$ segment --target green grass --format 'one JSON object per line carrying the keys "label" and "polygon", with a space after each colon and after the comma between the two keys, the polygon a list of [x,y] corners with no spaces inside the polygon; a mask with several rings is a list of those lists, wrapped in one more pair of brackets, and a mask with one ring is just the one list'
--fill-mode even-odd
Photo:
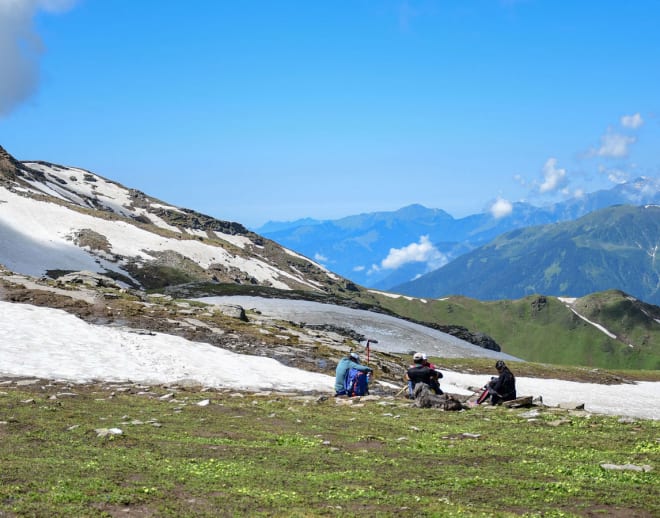
{"label": "green grass", "polygon": [[[526,410],[480,407],[463,412],[444,412],[411,408],[406,400],[384,399],[352,406],[338,405],[333,398],[321,401],[278,395],[237,395],[213,392],[177,391],[172,401],[157,397],[171,391],[161,387],[143,394],[93,385],[68,387],[53,385],[26,387],[0,387],[0,516],[112,516],[125,515],[152,516],[354,516],[358,515],[463,516],[580,516],[592,509],[607,514],[660,516],[660,422],[621,423],[613,416],[583,416],[545,409],[532,421],[522,415]],[[652,472],[606,471],[599,466],[603,463],[653,465]],[[95,428],[122,428],[123,434],[98,438]],[[62,392],[76,392],[76,396],[51,397]],[[208,407],[194,404],[203,399],[211,399]]]}

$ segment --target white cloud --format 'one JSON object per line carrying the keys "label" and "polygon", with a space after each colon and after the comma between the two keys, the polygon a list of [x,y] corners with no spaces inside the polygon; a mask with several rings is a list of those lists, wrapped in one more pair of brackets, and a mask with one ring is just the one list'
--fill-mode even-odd
{"label": "white cloud", "polygon": [[496,201],[490,206],[490,211],[493,217],[497,219],[507,216],[511,214],[513,210],[513,206],[511,202],[505,199],[498,197]]}
{"label": "white cloud", "polygon": [[551,158],[546,161],[543,170],[544,180],[538,189],[542,193],[554,191],[562,186],[566,179],[566,170],[562,168],[557,168],[557,159]]}
{"label": "white cloud", "polygon": [[421,262],[428,263],[430,268],[435,269],[447,263],[447,259],[445,255],[438,251],[431,242],[428,235],[423,235],[420,239],[418,243],[412,243],[402,248],[397,249],[391,248],[387,257],[381,263],[380,267],[384,269],[397,269],[406,264],[412,262]]}
{"label": "white cloud", "polygon": [[610,182],[617,184],[625,183],[628,179],[628,174],[624,171],[617,169],[609,169],[604,171],[608,178]]}
{"label": "white cloud", "polygon": [[622,135],[614,133],[608,133],[601,137],[601,147],[595,152],[599,156],[617,158],[625,157],[628,153],[628,147],[636,141],[636,137]]}
{"label": "white cloud", "polygon": [[314,260],[321,263],[324,263],[328,261],[328,258],[325,256],[317,252],[314,256]]}
{"label": "white cloud", "polygon": [[638,128],[643,125],[644,121],[640,113],[636,113],[632,115],[625,115],[621,117],[621,123],[623,127],[634,129]]}
{"label": "white cloud", "polygon": [[353,269],[354,272],[361,272],[365,270],[366,269],[364,265],[357,265],[359,266],[355,266]]}
{"label": "white cloud", "polygon": [[38,60],[43,51],[43,46],[39,36],[35,33],[32,20],[37,11],[42,10],[53,12],[62,12],[74,6],[75,0],[0,0],[0,63],[2,63],[2,80],[0,80],[0,117],[7,114],[32,95],[38,86],[39,78]]}

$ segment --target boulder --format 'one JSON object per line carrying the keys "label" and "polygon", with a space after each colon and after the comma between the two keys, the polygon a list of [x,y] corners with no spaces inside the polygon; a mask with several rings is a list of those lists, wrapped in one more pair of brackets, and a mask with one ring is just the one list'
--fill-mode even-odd
{"label": "boulder", "polygon": [[415,387],[413,395],[414,399],[412,406],[420,408],[438,408],[447,411],[455,411],[465,409],[462,403],[448,394],[444,394],[438,395],[433,392],[427,384],[423,383],[417,383]]}
{"label": "boulder", "polygon": [[509,408],[516,408],[529,407],[533,406],[533,396],[524,396],[513,400],[502,402],[502,406]]}
{"label": "boulder", "polygon": [[119,288],[119,285],[111,278],[95,272],[87,271],[79,271],[66,274],[57,278],[58,282],[69,284],[82,284],[94,287],[98,287]]}
{"label": "boulder", "polygon": [[224,315],[232,318],[236,318],[247,323],[248,319],[245,312],[243,307],[239,305],[216,305],[216,310]]}

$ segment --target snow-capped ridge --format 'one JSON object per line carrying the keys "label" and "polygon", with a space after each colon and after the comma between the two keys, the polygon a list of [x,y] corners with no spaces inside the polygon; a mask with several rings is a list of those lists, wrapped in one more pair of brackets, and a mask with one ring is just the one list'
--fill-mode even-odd
{"label": "snow-capped ridge", "polygon": [[38,161],[19,162],[0,147],[0,203],[0,236],[3,246],[0,252],[0,263],[16,272],[37,276],[51,275],[56,271],[90,270],[99,273],[111,273],[126,285],[136,287],[157,287],[162,283],[176,282],[201,281],[261,285],[285,290],[296,289],[322,291],[342,280],[317,264],[289,251],[234,222],[224,221],[161,201],[85,169]]}

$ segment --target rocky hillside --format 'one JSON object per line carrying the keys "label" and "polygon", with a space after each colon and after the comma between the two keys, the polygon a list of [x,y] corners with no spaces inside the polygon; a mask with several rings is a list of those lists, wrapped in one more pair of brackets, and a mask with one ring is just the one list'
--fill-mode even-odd
{"label": "rocky hillside", "polygon": [[[236,294],[298,298],[379,310],[379,303],[373,294],[300,255],[233,222],[221,221],[188,209],[173,206],[134,189],[130,189],[87,170],[42,162],[19,162],[0,147],[0,262],[8,271],[44,281],[57,281],[65,284],[85,282],[102,274],[101,285],[115,284],[119,288],[132,290],[140,296],[155,290],[177,297]],[[453,327],[447,331],[481,346],[486,342],[492,350],[496,345],[481,333]],[[34,297],[28,293],[18,300],[29,300]]]}
{"label": "rocky hillside", "polygon": [[352,284],[313,262],[247,229],[239,223],[218,220],[191,210],[170,205],[137,190],[128,188],[89,171],[43,162],[19,162],[0,146],[0,262],[12,271],[38,277],[56,278],[69,272],[87,270],[104,274],[127,287],[148,289],[199,281],[264,286],[287,290],[293,289],[333,293],[355,288]]}
{"label": "rocky hillside", "polygon": [[[148,294],[141,290],[121,288],[111,279],[95,274],[84,275],[79,273],[61,276],[58,280],[38,279],[14,273],[0,267],[0,301],[59,309],[76,316],[88,323],[143,334],[159,333],[181,337],[194,342],[200,342],[245,355],[274,358],[284,365],[309,371],[333,375],[337,362],[350,351],[356,348],[365,337],[351,329],[348,323],[344,326],[326,326],[282,321],[235,304],[214,304],[178,299],[161,292]],[[400,384],[409,358],[372,350],[371,363],[378,376],[378,381]],[[375,383],[374,393],[391,393],[393,385]],[[4,371],[0,360],[0,373]]]}

